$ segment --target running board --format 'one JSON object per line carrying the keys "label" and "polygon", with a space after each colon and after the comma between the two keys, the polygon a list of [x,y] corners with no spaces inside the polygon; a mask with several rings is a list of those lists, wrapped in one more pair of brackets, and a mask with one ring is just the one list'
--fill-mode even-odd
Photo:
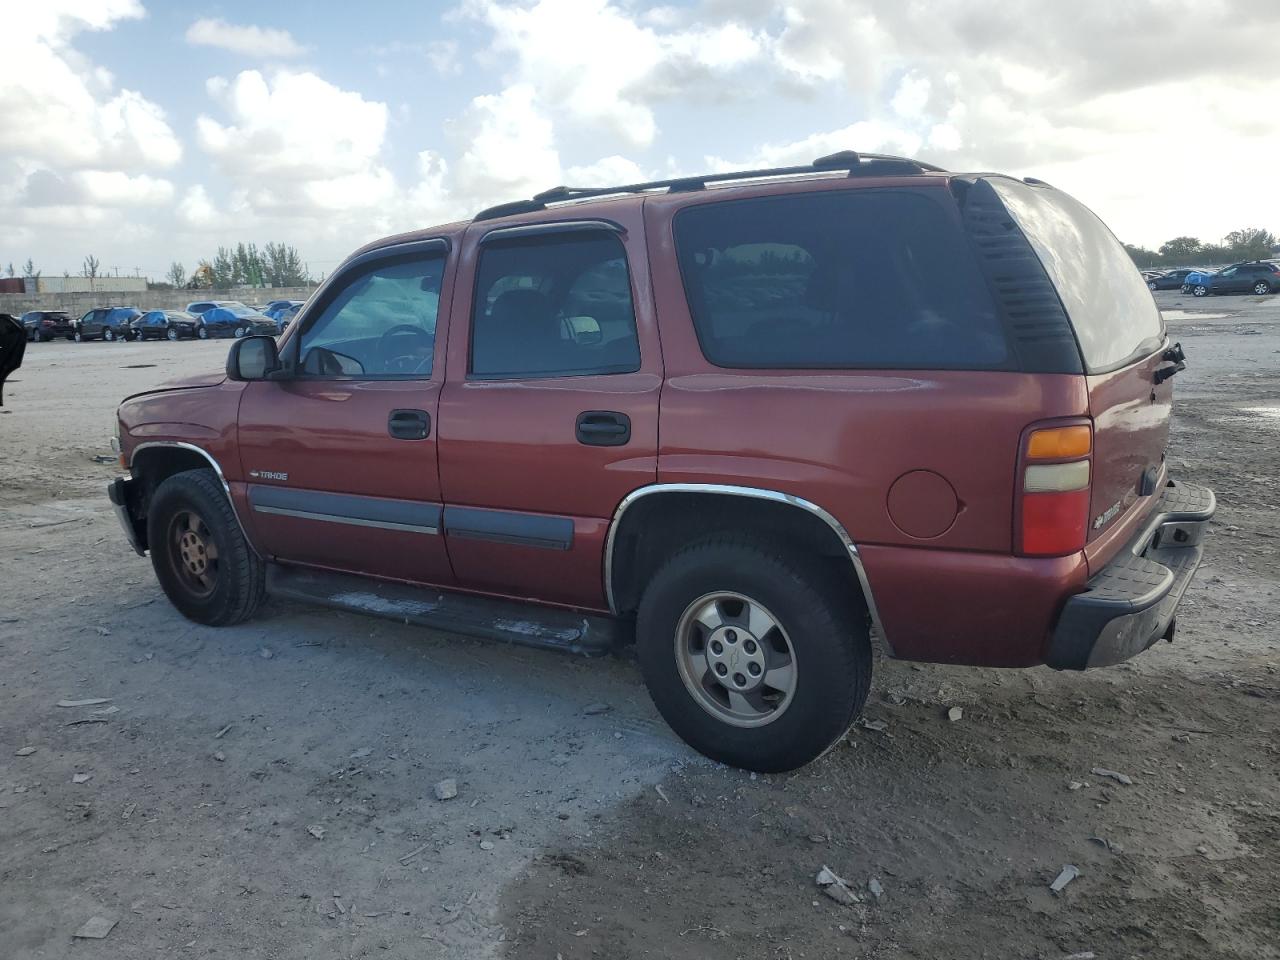
{"label": "running board", "polygon": [[354,612],[374,615],[475,637],[592,656],[608,654],[623,641],[626,626],[614,618],[515,602],[450,592],[313,569],[270,563],[267,570],[267,590],[274,595]]}

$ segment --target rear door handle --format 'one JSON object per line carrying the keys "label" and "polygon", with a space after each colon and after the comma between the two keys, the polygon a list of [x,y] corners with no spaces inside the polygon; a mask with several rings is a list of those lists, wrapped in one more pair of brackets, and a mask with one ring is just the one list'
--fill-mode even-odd
{"label": "rear door handle", "polygon": [[391,411],[388,422],[388,432],[391,437],[404,440],[419,440],[426,439],[430,434],[430,416],[426,411],[415,409],[398,409]]}
{"label": "rear door handle", "polygon": [[576,436],[579,443],[598,446],[620,446],[629,442],[631,433],[631,423],[627,414],[611,411],[586,411],[578,415],[576,422]]}

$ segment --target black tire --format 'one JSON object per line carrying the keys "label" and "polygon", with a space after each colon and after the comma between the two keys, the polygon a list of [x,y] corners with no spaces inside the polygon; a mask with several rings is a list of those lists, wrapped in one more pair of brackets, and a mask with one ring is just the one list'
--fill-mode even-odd
{"label": "black tire", "polygon": [[[817,559],[793,555],[766,541],[731,535],[717,535],[689,544],[669,558],[648,583],[639,606],[636,643],[642,672],[654,703],[673,730],[692,747],[713,760],[762,773],[793,770],[819,757],[844,735],[863,706],[869,691],[872,661],[866,614],[857,601],[848,599],[853,591]],[[762,726],[739,727],[711,713],[686,686],[677,663],[677,632],[685,612],[696,602],[721,590],[744,595],[766,606],[786,633],[794,652],[795,689],[785,710]]]}
{"label": "black tire", "polygon": [[[264,564],[247,542],[225,493],[215,474],[210,470],[198,469],[175,474],[161,483],[152,497],[148,512],[147,531],[153,567],[160,585],[174,606],[187,618],[204,625],[219,626],[235,624],[251,617],[260,605],[265,594]],[[210,563],[212,585],[206,592],[193,588],[193,577],[186,573],[177,544],[178,525],[193,516],[202,522],[204,544],[212,543],[216,550],[216,561]]]}
{"label": "black tire", "polygon": [[180,339],[180,335],[176,327],[172,326],[169,326],[166,331],[165,337],[170,341],[176,341]]}
{"label": "black tire", "polygon": [[1272,293],[1272,289],[1269,283],[1265,281],[1259,281],[1254,285],[1253,292],[1257,295],[1264,295]]}
{"label": "black tire", "polygon": [[1200,297],[1206,296],[1210,292],[1208,287],[1202,284],[1195,286],[1192,290],[1193,296]]}
{"label": "black tire", "polygon": [[103,330],[102,337],[105,342],[112,342],[116,339],[114,331],[109,326]]}
{"label": "black tire", "polygon": [[202,324],[197,328],[196,335],[197,339],[205,340],[209,338],[208,328]]}

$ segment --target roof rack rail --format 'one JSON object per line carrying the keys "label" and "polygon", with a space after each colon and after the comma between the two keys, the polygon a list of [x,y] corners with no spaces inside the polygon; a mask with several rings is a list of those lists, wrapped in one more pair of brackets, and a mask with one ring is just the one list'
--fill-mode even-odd
{"label": "roof rack rail", "polygon": [[475,215],[474,220],[481,221],[545,209],[550,204],[625,194],[636,194],[663,190],[669,193],[698,191],[706,188],[708,184],[817,174],[845,170],[849,177],[874,176],[898,176],[945,172],[943,168],[917,160],[890,155],[862,153],[846,150],[821,157],[807,165],[760,169],[694,176],[605,187],[573,187],[562,185],[540,192],[530,199],[505,203],[484,209]]}

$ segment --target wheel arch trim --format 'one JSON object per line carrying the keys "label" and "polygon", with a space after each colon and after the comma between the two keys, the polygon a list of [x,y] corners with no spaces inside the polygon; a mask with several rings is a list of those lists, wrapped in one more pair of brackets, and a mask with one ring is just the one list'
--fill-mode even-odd
{"label": "wheel arch trim", "polygon": [[853,567],[865,600],[874,631],[886,652],[892,655],[893,648],[883,628],[870,584],[859,549],[842,524],[826,509],[806,499],[772,489],[713,483],[657,483],[638,488],[624,497],[613,514],[606,539],[604,562],[605,593],[610,612],[619,615],[613,582],[613,564],[616,536],[626,511],[638,501],[650,495],[676,493],[729,496],[768,501],[800,509],[818,518],[839,538]]}
{"label": "wheel arch trim", "polygon": [[134,474],[134,464],[139,453],[148,448],[157,448],[182,449],[199,455],[211,466],[223,489],[241,533],[249,547],[255,554],[260,556],[241,518],[228,482],[220,465],[216,458],[206,450],[194,444],[182,441],[163,440],[159,441],[146,441],[135,446],[130,454],[129,466],[130,474]]}

